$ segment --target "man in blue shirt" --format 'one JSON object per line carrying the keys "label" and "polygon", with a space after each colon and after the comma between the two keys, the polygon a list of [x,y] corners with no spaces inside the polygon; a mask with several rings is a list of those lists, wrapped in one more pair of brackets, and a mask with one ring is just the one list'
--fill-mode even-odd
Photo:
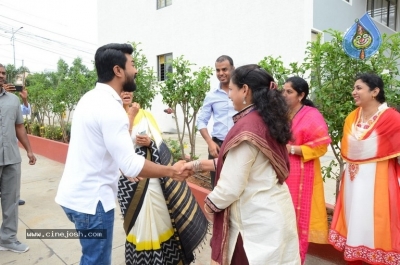
{"label": "man in blue shirt", "polygon": [[[215,63],[216,75],[220,83],[218,88],[209,92],[206,96],[197,120],[197,127],[208,146],[209,155],[209,159],[218,157],[220,148],[228,132],[233,125],[232,117],[236,112],[230,99],[229,98],[229,84],[231,76],[231,72],[234,70],[234,66],[232,58],[226,55],[219,56]],[[211,135],[208,132],[207,126],[212,115],[213,119],[213,127]],[[215,173],[210,171],[211,179],[211,186],[214,188]]]}
{"label": "man in blue shirt", "polygon": [[23,103],[22,102],[21,107],[22,115],[30,115],[31,113],[31,107],[27,100],[28,96],[28,93],[24,86],[23,90],[18,94],[22,97],[21,98]]}

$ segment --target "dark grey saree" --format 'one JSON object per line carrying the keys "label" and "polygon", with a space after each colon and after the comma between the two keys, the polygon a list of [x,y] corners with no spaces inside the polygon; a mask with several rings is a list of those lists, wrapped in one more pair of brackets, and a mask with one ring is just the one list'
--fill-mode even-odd
{"label": "dark grey saree", "polygon": [[[126,264],[139,264],[160,265],[169,264],[173,265],[178,264],[190,264],[194,259],[194,251],[204,238],[208,227],[208,223],[202,211],[197,203],[186,182],[178,182],[166,177],[158,179],[160,184],[173,228],[173,235],[160,244],[160,248],[154,249],[147,249],[138,251],[135,244],[126,240],[126,248],[125,252]],[[118,185],[118,198],[121,210],[124,217],[124,229],[127,236],[136,222],[144,201],[149,183],[149,179],[142,180],[137,183],[132,183],[123,176],[121,176]],[[153,141],[150,148],[142,147],[134,150],[139,154],[156,163],[166,165],[171,164],[172,158],[170,151],[164,142],[160,143],[158,148]],[[156,215],[151,218],[157,218]]]}

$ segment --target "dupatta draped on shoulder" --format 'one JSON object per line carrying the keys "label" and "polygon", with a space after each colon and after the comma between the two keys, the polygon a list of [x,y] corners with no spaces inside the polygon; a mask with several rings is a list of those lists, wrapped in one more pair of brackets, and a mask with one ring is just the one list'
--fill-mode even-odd
{"label": "dupatta draped on shoulder", "polygon": [[[254,107],[251,107],[235,116],[240,118],[229,132],[220,150],[216,172],[215,185],[218,182],[225,158],[230,149],[238,145],[244,141],[248,141],[259,149],[270,161],[273,168],[275,169],[279,183],[283,183],[288,175],[289,169],[289,162],[287,152],[285,145],[277,143],[270,135],[267,127],[258,112],[254,110]],[[230,210],[229,207],[214,214],[213,233],[211,241],[212,255],[212,259],[214,263],[226,265],[228,261],[228,248],[229,222]],[[243,252],[235,254],[245,255],[243,247],[234,251]]]}
{"label": "dupatta draped on shoulder", "polygon": [[399,113],[392,108],[388,108],[380,112],[377,118],[359,139],[354,134],[356,124],[360,117],[361,112],[361,108],[358,108],[350,113],[346,119],[343,131],[343,137],[341,143],[341,156],[348,162],[358,164],[386,160],[395,157],[400,156],[400,122],[398,121]]}
{"label": "dupatta draped on shoulder", "polygon": [[292,143],[295,145],[305,145],[310,147],[314,147],[319,146],[325,144],[329,144],[331,141],[330,137],[328,133],[328,128],[324,119],[320,112],[316,108],[307,106],[303,106],[303,107],[294,117],[292,121],[292,131],[294,140]]}

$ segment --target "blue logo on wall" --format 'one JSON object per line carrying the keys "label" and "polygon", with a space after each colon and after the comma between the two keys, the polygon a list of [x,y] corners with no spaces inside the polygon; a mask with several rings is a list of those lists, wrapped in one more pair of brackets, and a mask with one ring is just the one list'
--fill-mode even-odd
{"label": "blue logo on wall", "polygon": [[367,12],[359,19],[357,19],[350,29],[346,32],[344,36],[342,45],[345,52],[351,57],[358,59],[366,59],[370,57],[378,51],[382,41],[381,35],[379,31],[371,18]]}

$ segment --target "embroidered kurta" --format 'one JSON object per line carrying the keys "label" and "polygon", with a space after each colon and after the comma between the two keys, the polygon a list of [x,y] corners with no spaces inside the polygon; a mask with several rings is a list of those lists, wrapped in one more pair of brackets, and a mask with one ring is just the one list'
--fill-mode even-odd
{"label": "embroidered kurta", "polygon": [[292,201],[286,184],[280,185],[276,177],[276,173],[266,156],[253,145],[247,142],[242,142],[241,144],[230,150],[225,160],[227,166],[223,167],[218,184],[208,196],[215,206],[222,210],[230,206],[230,228],[228,257],[230,262],[235,247],[237,238],[240,232],[243,239],[245,252],[250,264],[300,264],[292,257],[298,257],[297,231],[296,227]]}
{"label": "embroidered kurta", "polygon": [[356,109],[346,118],[343,135],[341,153],[347,164],[341,183],[340,191],[336,205],[329,235],[329,241],[337,249],[343,251],[345,260],[362,260],[370,264],[382,264],[391,265],[400,264],[400,189],[399,185],[400,169],[397,157],[400,155],[400,114],[393,109],[387,108],[386,104],[382,104],[377,112],[369,121],[361,122],[361,108]]}
{"label": "embroidered kurta", "polygon": [[[294,209],[290,194],[287,186],[284,182],[288,174],[289,163],[285,145],[277,142],[269,135],[269,131],[261,117],[255,109],[251,106],[234,116],[236,123],[228,134],[220,151],[216,173],[217,185],[206,199],[207,205],[216,212],[214,218],[212,245],[212,264],[246,264],[231,258],[234,254],[238,258],[247,257],[248,264],[256,265],[273,264],[300,265],[299,248]],[[243,244],[237,243],[239,233],[243,240]]]}

